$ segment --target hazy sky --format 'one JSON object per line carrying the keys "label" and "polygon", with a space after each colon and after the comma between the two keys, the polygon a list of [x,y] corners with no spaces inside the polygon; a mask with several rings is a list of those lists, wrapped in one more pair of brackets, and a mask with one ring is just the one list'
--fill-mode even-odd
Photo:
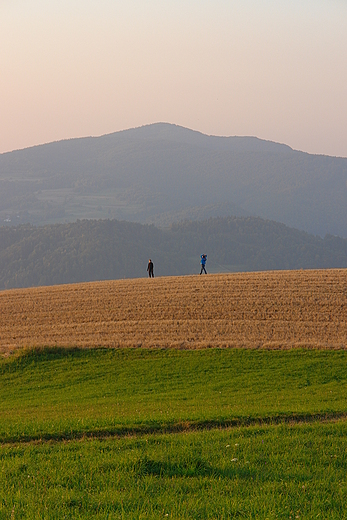
{"label": "hazy sky", "polygon": [[103,134],[159,121],[171,122],[214,135],[252,135],[288,144],[294,148],[314,153],[347,156],[347,0],[4,0],[0,0],[0,152],[65,138]]}

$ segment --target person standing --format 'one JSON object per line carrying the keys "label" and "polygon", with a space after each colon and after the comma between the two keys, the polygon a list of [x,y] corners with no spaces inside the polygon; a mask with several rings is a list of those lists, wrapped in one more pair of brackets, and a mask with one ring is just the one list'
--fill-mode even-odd
{"label": "person standing", "polygon": [[151,259],[150,258],[148,264],[147,268],[148,274],[150,278],[154,278],[154,265]]}
{"label": "person standing", "polygon": [[207,256],[206,254],[202,254],[200,258],[201,258],[200,264],[201,264],[200,276],[203,272],[206,274],[207,274],[205,266],[206,266]]}

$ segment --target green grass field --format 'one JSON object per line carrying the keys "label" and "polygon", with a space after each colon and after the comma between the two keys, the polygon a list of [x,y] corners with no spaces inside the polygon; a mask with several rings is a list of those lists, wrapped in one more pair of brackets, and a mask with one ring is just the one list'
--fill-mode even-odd
{"label": "green grass field", "polygon": [[232,518],[323,518],[346,519],[347,423],[347,352],[306,350],[273,351],[229,350],[215,349],[192,351],[162,350],[68,350],[48,349],[41,351],[32,351],[0,362],[0,518],[120,518],[129,519],[152,518],[199,519]]}

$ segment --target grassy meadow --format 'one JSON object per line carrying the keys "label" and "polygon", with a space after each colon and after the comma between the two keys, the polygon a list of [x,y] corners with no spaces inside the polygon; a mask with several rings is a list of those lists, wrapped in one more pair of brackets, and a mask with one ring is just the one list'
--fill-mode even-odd
{"label": "grassy meadow", "polygon": [[1,415],[0,440],[5,442],[25,440],[69,438],[89,434],[124,434],[129,432],[176,431],[191,427],[221,426],[247,424],[259,419],[270,420],[310,418],[316,415],[339,417],[347,411],[347,351],[314,351],[302,350],[280,351],[253,351],[238,349],[212,349],[193,351],[128,349],[64,350],[47,349],[40,351],[30,351],[25,355],[1,361],[0,411]]}
{"label": "grassy meadow", "polygon": [[148,518],[202,519],[227,518],[333,518],[347,518],[347,509],[345,505],[347,458],[346,438],[347,390],[347,351],[208,349],[204,350],[84,349],[36,349],[0,360],[0,518],[115,518],[133,519]]}
{"label": "grassy meadow", "polygon": [[341,520],[346,517],[346,478],[347,462],[345,421],[331,424],[321,424],[232,428],[174,435],[151,435],[110,439],[73,441],[66,443],[50,443],[3,445],[0,449],[1,457],[0,518],[26,518],[35,520],[39,518],[154,519],[160,518],[189,519],[220,519],[239,518],[260,519],[293,518]]}

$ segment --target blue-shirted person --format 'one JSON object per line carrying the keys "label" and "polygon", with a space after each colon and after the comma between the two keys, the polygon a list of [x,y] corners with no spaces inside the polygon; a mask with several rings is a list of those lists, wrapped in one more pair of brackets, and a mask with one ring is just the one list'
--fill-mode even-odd
{"label": "blue-shirted person", "polygon": [[207,254],[202,254],[200,258],[201,258],[200,265],[201,263],[201,268],[200,275],[204,272],[206,275],[207,273],[205,268],[207,259]]}

